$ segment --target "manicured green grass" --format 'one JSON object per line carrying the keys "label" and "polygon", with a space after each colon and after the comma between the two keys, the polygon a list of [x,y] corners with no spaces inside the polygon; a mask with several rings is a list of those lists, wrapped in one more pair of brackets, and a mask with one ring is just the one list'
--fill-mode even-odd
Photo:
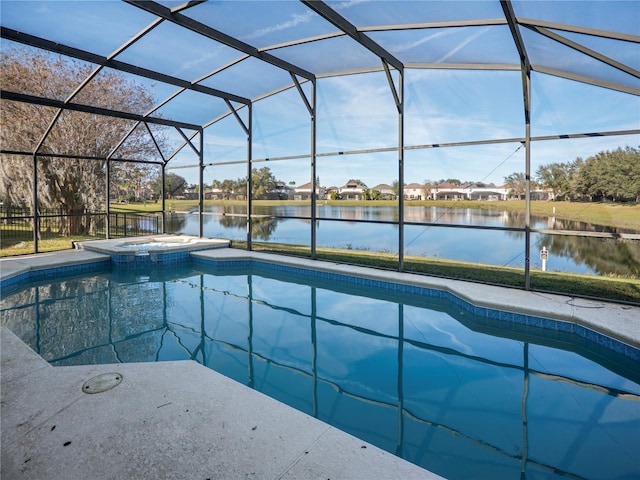
{"label": "manicured green grass", "polygon": [[[626,302],[640,305],[640,280],[636,279],[605,277],[556,272],[530,271],[530,286],[533,290],[558,293],[574,296],[599,298],[617,302]],[[404,260],[404,271],[426,274],[435,276],[521,288],[525,286],[524,271],[520,269],[448,260],[406,256]],[[316,248],[316,259],[393,270],[398,270],[398,262],[395,254],[390,254],[340,249]],[[306,257],[310,257],[310,247],[302,246],[252,242],[252,250]],[[246,248],[246,242],[233,241],[233,247]]]}
{"label": "manicured green grass", "polygon": [[[0,257],[4,257],[30,254],[34,254],[34,243],[32,237],[20,240],[16,239],[7,240],[3,239],[1,243],[0,253]],[[72,241],[91,240],[96,240],[100,238],[84,236],[73,236],[71,237],[60,237],[49,239],[40,239],[38,243],[39,247],[39,252],[43,252],[58,251],[72,248]]]}

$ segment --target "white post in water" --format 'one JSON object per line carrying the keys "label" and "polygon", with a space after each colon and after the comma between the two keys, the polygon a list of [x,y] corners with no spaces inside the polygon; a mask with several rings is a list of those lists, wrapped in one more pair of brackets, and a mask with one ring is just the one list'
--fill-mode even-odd
{"label": "white post in water", "polygon": [[540,257],[542,264],[542,271],[546,271],[546,264],[548,257],[548,251],[545,246],[543,246],[541,251],[540,252]]}

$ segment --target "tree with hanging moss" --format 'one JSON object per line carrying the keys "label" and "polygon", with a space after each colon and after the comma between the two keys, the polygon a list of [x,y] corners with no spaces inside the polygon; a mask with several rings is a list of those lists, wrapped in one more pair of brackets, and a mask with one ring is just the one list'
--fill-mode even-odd
{"label": "tree with hanging moss", "polygon": [[[169,171],[165,176],[165,198],[169,199],[183,194],[185,189],[187,186],[187,181],[184,177]],[[161,198],[162,194],[162,178],[159,174],[154,180],[152,184],[153,193],[156,198]]]}
{"label": "tree with hanging moss", "polygon": [[[33,155],[37,154],[37,209],[58,209],[63,215],[58,232],[65,235],[91,234],[95,226],[93,213],[103,209],[106,201],[106,158],[125,136],[134,124],[130,121],[88,113],[71,111],[2,99],[1,135],[2,149],[13,153],[3,154],[0,163],[0,189],[4,204],[31,207],[34,188]],[[150,93],[142,86],[129,80],[119,73],[102,69],[82,88],[77,90],[99,67],[45,52],[35,52],[22,47],[9,47],[2,50],[0,58],[0,79],[3,90],[110,109],[138,113],[148,112],[155,103]],[[145,128],[139,125],[115,153],[119,159],[146,160],[157,157],[157,149]],[[112,186],[116,189],[120,176],[126,177],[130,169],[146,170],[144,164],[117,162],[112,170]],[[161,148],[165,145],[166,139],[161,134],[154,137]],[[54,155],[67,155],[73,158],[59,157]]]}

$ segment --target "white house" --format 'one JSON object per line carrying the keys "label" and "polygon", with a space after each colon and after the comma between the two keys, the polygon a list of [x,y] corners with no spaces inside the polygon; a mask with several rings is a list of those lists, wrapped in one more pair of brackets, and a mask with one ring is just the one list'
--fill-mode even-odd
{"label": "white house", "polygon": [[[312,182],[307,183],[294,188],[293,199],[296,200],[307,200],[311,198],[312,186]],[[316,192],[315,190],[316,199],[326,199],[326,189],[316,184]]]}
{"label": "white house", "polygon": [[370,190],[375,190],[379,191],[381,195],[381,199],[395,199],[396,195],[391,185],[386,184],[379,184],[375,186]]}
{"label": "white house", "polygon": [[404,199],[409,200],[424,200],[428,197],[425,186],[421,184],[417,183],[411,183],[404,186],[403,191]]}
{"label": "white house", "polygon": [[493,184],[486,184],[479,182],[470,184],[466,185],[467,195],[467,199],[472,200],[507,200],[509,193],[509,189],[503,186],[499,187]]}
{"label": "white house", "polygon": [[207,200],[217,200],[224,199],[224,193],[221,189],[214,187],[209,188],[205,189],[204,194],[204,199]]}
{"label": "white house", "polygon": [[350,182],[339,188],[339,192],[341,199],[358,200],[363,200],[363,192],[366,187],[360,183],[354,182]]}
{"label": "white house", "polygon": [[467,193],[468,193],[465,189],[465,185],[457,185],[449,183],[444,183],[436,186],[432,189],[432,195],[433,199],[438,200],[462,200],[467,198]]}

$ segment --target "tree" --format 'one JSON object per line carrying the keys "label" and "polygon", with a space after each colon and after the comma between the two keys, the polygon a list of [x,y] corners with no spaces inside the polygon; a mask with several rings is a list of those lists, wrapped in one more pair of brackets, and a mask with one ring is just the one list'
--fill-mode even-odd
{"label": "tree", "polygon": [[236,182],[230,179],[226,179],[221,182],[219,182],[218,187],[222,192],[223,198],[229,200],[233,194],[236,188]]}
{"label": "tree", "polygon": [[[187,186],[187,182],[186,179],[179,175],[171,172],[165,174],[165,198],[170,198],[182,194]],[[153,193],[159,198],[161,198],[162,192],[161,186],[162,176],[158,175],[153,183]]]}
{"label": "tree", "polygon": [[542,186],[549,189],[553,192],[554,199],[561,199],[571,195],[573,188],[573,176],[582,161],[579,158],[572,163],[553,163],[545,165],[541,165],[536,172],[536,181]]}
{"label": "tree", "polygon": [[458,186],[459,186],[463,183],[458,179],[454,178],[451,178],[447,179],[440,179],[438,182],[438,184],[450,184]]}
{"label": "tree", "polygon": [[252,168],[252,185],[251,189],[252,197],[256,199],[265,198],[267,194],[275,190],[278,183],[278,181],[271,171],[269,167],[264,167],[260,169]]}
{"label": "tree", "polygon": [[393,180],[391,188],[397,199],[403,192],[403,187],[400,187],[400,185],[399,180]]}
{"label": "tree", "polygon": [[432,192],[434,188],[436,188],[437,184],[435,181],[427,179],[426,178],[423,182],[425,194],[425,198],[428,199],[432,198]]}
{"label": "tree", "polygon": [[510,195],[514,196],[518,198],[522,198],[526,192],[526,177],[524,173],[516,172],[511,174],[504,178],[504,185],[510,189]]}
{"label": "tree", "polygon": [[347,184],[351,184],[354,183],[360,185],[365,188],[367,188],[367,186],[365,183],[358,179],[351,179],[349,180],[348,180]]}
{"label": "tree", "polygon": [[[66,235],[90,233],[94,226],[91,215],[81,215],[99,210],[106,203],[105,158],[124,137],[133,124],[129,121],[82,112],[62,111],[45,139],[44,134],[58,113],[57,109],[18,102],[2,101],[1,139],[4,149],[33,154],[39,142],[44,139],[37,153],[96,157],[100,160],[37,156],[38,176],[38,208],[59,208],[65,215],[59,231]],[[0,60],[0,79],[4,90],[48,98],[65,99],[89,77],[94,67],[65,58],[45,53],[39,53],[20,47],[3,48]],[[73,98],[73,102],[90,104],[121,111],[145,112],[151,109],[155,102],[150,94],[141,86],[125,79],[121,74],[103,71],[97,75]],[[31,205],[33,193],[33,160],[31,155],[3,155],[0,165],[0,182],[5,200],[15,205]],[[155,145],[142,127],[135,130],[117,151],[119,157],[134,160],[143,160],[156,153]],[[156,140],[161,147],[166,141],[162,135],[157,135]],[[120,163],[120,173],[133,165]]]}
{"label": "tree", "polygon": [[113,195],[114,190],[118,190],[118,197],[124,196],[128,199],[141,200],[146,200],[150,198],[147,187],[151,187],[151,192],[156,198],[160,198],[160,187],[159,183],[160,173],[156,173],[160,168],[143,164],[115,163],[112,167],[111,171],[112,177],[117,180],[113,182],[117,185],[112,187],[111,195]]}
{"label": "tree", "polygon": [[625,149],[619,148],[613,151],[603,151],[583,161],[578,158],[579,169],[575,175],[574,185],[577,193],[588,195],[594,200],[607,199],[613,201],[640,201],[640,149],[626,147]]}

